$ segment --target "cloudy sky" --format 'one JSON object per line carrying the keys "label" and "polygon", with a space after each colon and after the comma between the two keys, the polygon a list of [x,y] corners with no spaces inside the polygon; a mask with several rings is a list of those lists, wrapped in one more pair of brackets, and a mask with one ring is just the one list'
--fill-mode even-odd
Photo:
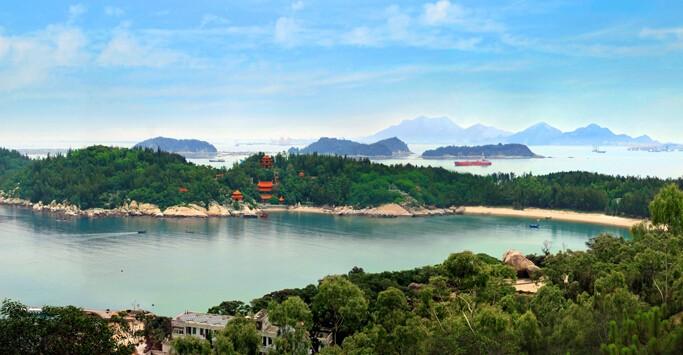
{"label": "cloudy sky", "polygon": [[158,135],[215,139],[269,137],[363,136],[404,119],[420,116],[448,116],[462,126],[480,122],[515,131],[542,120],[566,130],[593,122],[630,134],[649,134],[661,140],[683,140],[683,1],[576,1],[474,0],[393,1],[311,0],[279,1],[252,0],[82,1],[84,2],[36,1],[3,1],[0,5],[0,146],[61,140],[126,141]]}

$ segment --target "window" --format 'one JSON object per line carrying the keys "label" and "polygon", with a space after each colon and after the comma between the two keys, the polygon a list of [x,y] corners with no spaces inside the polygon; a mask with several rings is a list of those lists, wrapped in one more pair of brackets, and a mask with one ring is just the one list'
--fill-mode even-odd
{"label": "window", "polygon": [[265,337],[262,337],[262,344],[263,346],[267,346],[267,337],[263,336]]}
{"label": "window", "polygon": [[197,334],[197,328],[195,327],[193,327],[192,330],[193,331],[192,334],[195,335]]}
{"label": "window", "polygon": [[184,333],[188,335],[192,334],[191,329],[191,327],[186,327],[186,332]]}

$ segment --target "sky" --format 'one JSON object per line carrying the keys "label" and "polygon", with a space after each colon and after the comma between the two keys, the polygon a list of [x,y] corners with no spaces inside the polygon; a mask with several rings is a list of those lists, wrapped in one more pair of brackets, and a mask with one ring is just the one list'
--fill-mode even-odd
{"label": "sky", "polygon": [[420,116],[447,116],[462,126],[480,123],[514,131],[544,121],[566,131],[594,122],[631,135],[648,134],[663,141],[683,141],[683,2],[678,1],[444,0],[412,1],[351,0],[237,1],[200,0],[134,1],[81,1],[36,0],[0,2],[0,146],[49,145],[56,141],[133,141],[159,135],[208,140],[330,136],[351,138],[365,136],[400,121]]}

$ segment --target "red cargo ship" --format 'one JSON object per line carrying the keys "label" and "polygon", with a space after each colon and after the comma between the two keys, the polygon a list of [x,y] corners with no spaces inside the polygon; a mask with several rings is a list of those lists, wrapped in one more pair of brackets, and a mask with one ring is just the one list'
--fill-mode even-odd
{"label": "red cargo ship", "polygon": [[455,162],[455,166],[461,167],[470,166],[479,166],[484,167],[491,166],[492,164],[493,163],[485,159],[481,159],[479,160],[458,161]]}

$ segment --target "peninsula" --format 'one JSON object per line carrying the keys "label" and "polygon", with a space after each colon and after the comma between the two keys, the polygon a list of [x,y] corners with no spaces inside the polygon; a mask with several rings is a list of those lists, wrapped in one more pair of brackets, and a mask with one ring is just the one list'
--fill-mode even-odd
{"label": "peninsula", "polygon": [[304,211],[313,207],[341,215],[416,216],[458,213],[459,208],[470,206],[509,207],[516,209],[534,208],[595,213],[642,219],[650,216],[646,204],[663,185],[670,183],[683,184],[681,180],[611,176],[582,172],[567,172],[536,176],[532,175],[494,174],[483,176],[453,172],[440,168],[399,165],[388,166],[363,159],[311,154],[277,155],[256,154],[228,169],[192,164],[180,155],[144,149],[132,149],[95,146],[37,160],[30,160],[15,151],[0,150],[0,202],[30,206],[35,209],[78,215],[149,215],[169,217],[198,217],[259,214],[258,210],[266,207]]}

